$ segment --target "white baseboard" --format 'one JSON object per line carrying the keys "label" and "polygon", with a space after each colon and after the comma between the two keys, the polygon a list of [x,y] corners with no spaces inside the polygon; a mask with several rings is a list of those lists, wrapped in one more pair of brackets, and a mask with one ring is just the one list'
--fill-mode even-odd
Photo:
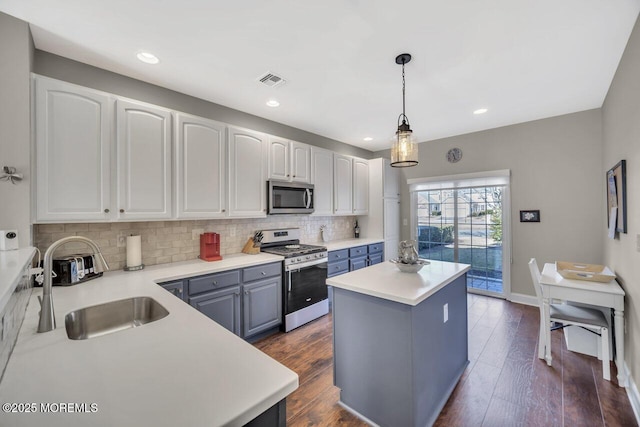
{"label": "white baseboard", "polygon": [[640,393],[637,386],[630,375],[630,371],[625,361],[624,368],[627,379],[628,385],[626,389],[629,399],[635,415],[637,423],[640,425]]}
{"label": "white baseboard", "polygon": [[536,296],[534,296],[523,294],[515,293],[511,293],[508,299],[510,301],[516,303],[532,306],[538,307],[539,305],[538,301]]}

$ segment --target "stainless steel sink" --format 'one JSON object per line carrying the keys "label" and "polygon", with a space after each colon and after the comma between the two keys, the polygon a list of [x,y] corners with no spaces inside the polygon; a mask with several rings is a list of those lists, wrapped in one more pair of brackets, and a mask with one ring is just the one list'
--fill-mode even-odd
{"label": "stainless steel sink", "polygon": [[169,313],[161,304],[149,297],[134,297],[84,308],[68,313],[65,317],[66,331],[69,339],[76,340],[82,340],[96,337],[144,325],[166,317]]}

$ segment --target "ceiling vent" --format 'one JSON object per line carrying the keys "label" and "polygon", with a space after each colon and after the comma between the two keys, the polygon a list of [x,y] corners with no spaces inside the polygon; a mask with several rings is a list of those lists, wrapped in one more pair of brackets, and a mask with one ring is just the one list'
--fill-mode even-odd
{"label": "ceiling vent", "polygon": [[280,86],[286,82],[283,78],[272,73],[269,72],[259,78],[258,80],[262,83],[270,87],[276,87]]}

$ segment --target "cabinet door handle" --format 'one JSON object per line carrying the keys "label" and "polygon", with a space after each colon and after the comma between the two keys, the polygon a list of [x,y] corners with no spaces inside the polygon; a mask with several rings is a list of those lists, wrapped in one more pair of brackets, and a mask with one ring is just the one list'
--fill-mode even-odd
{"label": "cabinet door handle", "polygon": [[119,211],[120,213],[124,213],[126,211],[124,209],[120,209]]}
{"label": "cabinet door handle", "polygon": [[111,211],[108,209],[104,209],[104,213],[108,213]]}
{"label": "cabinet door handle", "polygon": [[217,281],[214,280],[213,283],[215,285],[217,285]]}
{"label": "cabinet door handle", "polygon": [[311,298],[308,298],[304,301],[309,302],[311,301]]}
{"label": "cabinet door handle", "polygon": [[245,295],[249,295],[249,291],[247,290],[245,290]]}
{"label": "cabinet door handle", "polygon": [[261,274],[264,276],[266,276],[266,272],[262,271]]}

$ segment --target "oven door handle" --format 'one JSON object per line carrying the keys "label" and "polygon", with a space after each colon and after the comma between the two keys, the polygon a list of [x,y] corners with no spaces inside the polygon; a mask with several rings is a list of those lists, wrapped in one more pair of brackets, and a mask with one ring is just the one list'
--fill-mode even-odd
{"label": "oven door handle", "polygon": [[291,292],[292,288],[292,270],[289,270],[288,273],[288,292]]}
{"label": "oven door handle", "polygon": [[293,270],[297,270],[308,267],[328,262],[328,258],[317,258],[319,259],[310,260],[306,262],[302,263],[285,266],[285,271],[291,272]]}

